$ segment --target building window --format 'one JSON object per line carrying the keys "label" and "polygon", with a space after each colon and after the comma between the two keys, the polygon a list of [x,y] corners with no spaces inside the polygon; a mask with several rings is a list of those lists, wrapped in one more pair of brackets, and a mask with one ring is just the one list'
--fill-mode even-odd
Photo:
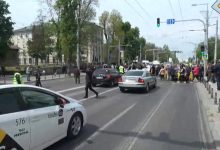
{"label": "building window", "polygon": [[26,58],[24,58],[24,65],[26,65]]}
{"label": "building window", "polygon": [[22,62],[22,59],[20,57],[19,59],[19,63],[21,66]]}
{"label": "building window", "polygon": [[53,59],[53,64],[55,64],[56,60],[54,56]]}
{"label": "building window", "polygon": [[29,58],[29,64],[32,64],[32,58]]}

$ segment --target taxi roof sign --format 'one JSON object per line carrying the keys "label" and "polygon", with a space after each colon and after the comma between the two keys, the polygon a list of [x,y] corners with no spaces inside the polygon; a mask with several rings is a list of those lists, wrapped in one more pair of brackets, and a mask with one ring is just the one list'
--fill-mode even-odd
{"label": "taxi roof sign", "polygon": [[217,0],[212,6],[213,9],[220,14],[220,0]]}

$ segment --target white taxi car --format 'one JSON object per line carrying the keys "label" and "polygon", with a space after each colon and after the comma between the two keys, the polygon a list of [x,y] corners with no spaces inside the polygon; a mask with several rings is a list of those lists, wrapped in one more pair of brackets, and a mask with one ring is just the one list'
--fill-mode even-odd
{"label": "white taxi car", "polygon": [[26,85],[1,85],[0,88],[0,150],[4,149],[29,150],[40,150],[45,148],[65,137],[72,138],[76,137],[81,131],[86,122],[86,111],[84,107],[75,100],[64,96],[60,94],[47,89]]}

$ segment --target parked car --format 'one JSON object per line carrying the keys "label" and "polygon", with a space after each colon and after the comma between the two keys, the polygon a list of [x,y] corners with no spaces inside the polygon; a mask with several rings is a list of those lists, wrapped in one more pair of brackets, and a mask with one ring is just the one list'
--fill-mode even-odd
{"label": "parked car", "polygon": [[36,150],[43,149],[58,141],[65,137],[74,138],[79,135],[82,129],[86,122],[86,110],[80,103],[75,100],[57,93],[50,90],[34,86],[26,85],[2,85],[0,88],[0,147],[4,149],[13,149]]}
{"label": "parked car", "polygon": [[118,82],[118,81],[121,76],[119,72],[117,70],[109,68],[99,68],[101,69],[96,69],[93,73],[93,86],[97,86],[99,84],[113,86],[119,83]]}
{"label": "parked car", "polygon": [[119,87],[121,92],[125,92],[125,90],[134,89],[140,89],[146,91],[144,92],[149,92],[149,91],[151,87],[155,88],[157,84],[157,81],[155,76],[151,76],[149,72],[145,69],[141,70],[130,70],[123,75],[120,79],[118,83]]}

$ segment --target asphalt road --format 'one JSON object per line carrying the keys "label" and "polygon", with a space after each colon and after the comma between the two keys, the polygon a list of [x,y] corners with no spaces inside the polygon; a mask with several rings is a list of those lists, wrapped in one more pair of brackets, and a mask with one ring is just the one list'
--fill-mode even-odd
{"label": "asphalt road", "polygon": [[73,79],[62,79],[57,81],[48,81],[47,87],[60,92],[67,96],[71,97],[83,102],[83,105],[87,108],[88,117],[87,124],[78,138],[69,141],[65,139],[62,140],[49,147],[48,150],[71,150],[75,149],[84,150],[161,150],[199,150],[212,149],[214,145],[208,141],[210,141],[207,130],[207,126],[204,120],[203,112],[200,106],[196,90],[194,84],[176,83],[165,81],[159,81],[156,89],[152,89],[149,94],[138,91],[129,92],[125,93],[121,93],[117,87],[99,87],[95,88],[101,95],[96,99],[94,93],[89,92],[90,94],[88,99],[83,99],[84,95],[84,88],[82,84],[77,87],[73,82],[69,82]]}

